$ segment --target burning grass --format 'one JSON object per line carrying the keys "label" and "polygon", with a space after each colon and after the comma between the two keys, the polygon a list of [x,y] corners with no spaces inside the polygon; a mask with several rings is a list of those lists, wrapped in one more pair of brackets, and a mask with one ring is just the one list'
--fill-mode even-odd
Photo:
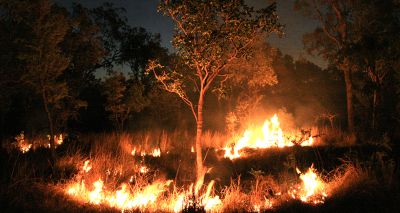
{"label": "burning grass", "polygon": [[307,132],[301,131],[300,136],[292,132],[285,132],[281,129],[279,120],[277,114],[269,119],[265,120],[264,124],[261,127],[249,128],[244,131],[243,136],[239,138],[232,144],[230,144],[224,148],[225,152],[224,157],[231,159],[239,158],[244,156],[243,149],[248,148],[257,149],[276,148],[290,147],[295,145],[306,146],[310,146],[314,145],[314,140],[311,134],[311,130]]}
{"label": "burning grass", "polygon": [[[299,146],[254,150],[246,156],[232,160],[224,158],[219,148],[207,151],[206,166],[212,169],[206,174],[204,183],[195,183],[193,171],[194,153],[190,151],[191,146],[183,145],[186,133],[166,133],[161,131],[157,133],[123,134],[106,134],[82,136],[79,141],[65,143],[56,148],[59,156],[54,168],[49,167],[43,159],[43,154],[49,154],[48,150],[34,150],[19,156],[17,160],[7,164],[12,175],[6,178],[2,175],[3,183],[12,183],[8,186],[4,186],[1,195],[2,205],[7,209],[15,210],[17,205],[20,211],[46,209],[46,205],[64,212],[111,211],[139,211],[166,212],[195,211],[227,212],[238,211],[251,212],[274,211],[326,210],[331,211],[338,209],[347,210],[341,204],[349,205],[350,200],[361,196],[364,200],[356,199],[355,205],[366,202],[376,203],[385,202],[384,194],[389,194],[392,199],[396,200],[396,173],[391,177],[377,178],[377,170],[371,165],[378,165],[369,158],[352,157],[344,162],[337,160],[354,155],[346,148]],[[36,197],[46,199],[46,204],[28,201]],[[363,156],[373,156],[368,152],[360,150]],[[396,209],[392,202],[388,201],[390,210]],[[38,166],[39,162],[43,162],[43,168],[39,170],[42,166]],[[389,167],[378,170],[390,171]],[[64,203],[58,206],[51,202]],[[374,197],[379,197],[380,201],[374,201]],[[14,193],[19,190],[27,193]]]}

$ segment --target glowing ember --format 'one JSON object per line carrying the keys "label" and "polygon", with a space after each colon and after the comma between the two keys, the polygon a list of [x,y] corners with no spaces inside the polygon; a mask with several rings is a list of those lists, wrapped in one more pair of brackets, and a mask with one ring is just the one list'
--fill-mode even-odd
{"label": "glowing ember", "polygon": [[[245,148],[263,149],[267,148],[276,147],[280,148],[293,146],[294,144],[292,141],[285,137],[281,128],[280,127],[280,123],[276,114],[270,119],[268,119],[264,122],[263,127],[252,130],[246,130],[243,135],[236,143],[234,146],[228,146],[224,148],[225,152],[224,157],[227,158],[233,159],[241,157],[241,150]],[[309,139],[300,143],[301,146],[309,146],[313,145],[313,139],[311,135]]]}
{"label": "glowing ember", "polygon": [[323,203],[326,197],[327,197],[326,188],[326,183],[322,181],[320,177],[316,174],[316,170],[315,170],[312,165],[305,174],[301,174],[300,170],[296,169],[297,171],[300,175],[300,179],[302,180],[302,184],[299,186],[293,188],[288,192],[290,196],[294,199],[298,199],[306,203],[312,203],[314,204]]}

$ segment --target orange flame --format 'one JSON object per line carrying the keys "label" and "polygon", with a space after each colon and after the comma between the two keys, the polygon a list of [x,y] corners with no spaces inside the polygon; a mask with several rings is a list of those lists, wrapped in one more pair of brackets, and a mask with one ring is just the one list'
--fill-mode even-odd
{"label": "orange flame", "polygon": [[[150,155],[154,157],[159,157],[161,156],[161,152],[160,148],[154,148],[152,152],[148,154],[145,150],[141,150],[140,152],[140,156],[143,156],[141,157],[148,155]],[[135,156],[138,151],[136,148],[133,148],[131,152],[131,155]]]}
{"label": "orange flame", "polygon": [[155,203],[157,199],[166,189],[166,187],[173,181],[157,181],[133,193],[129,190],[127,190],[128,184],[124,183],[119,187],[122,188],[116,191],[111,191],[104,188],[103,180],[99,179],[93,183],[93,189],[89,190],[85,185],[84,180],[80,183],[74,183],[67,186],[66,193],[72,196],[79,201],[84,202],[88,202],[95,205],[104,204],[117,208],[121,210],[134,209],[138,208],[139,209],[145,208],[150,205]]}
{"label": "orange flame", "polygon": [[[242,156],[240,152],[242,149],[247,148],[262,149],[274,147],[282,148],[283,147],[289,147],[295,144],[287,138],[285,138],[282,130],[280,127],[280,123],[277,115],[275,114],[274,116],[266,120],[261,128],[257,128],[253,130],[249,129],[245,131],[243,135],[236,143],[233,147],[229,146],[223,148],[225,151],[224,157],[232,159],[238,158]],[[312,136],[307,140],[302,142],[301,145],[304,146],[309,146],[313,145],[313,140]]]}
{"label": "orange flame", "polygon": [[302,182],[300,186],[292,188],[288,193],[294,199],[299,199],[303,202],[316,204],[324,202],[326,197],[328,196],[326,190],[326,183],[323,181],[321,179],[317,174],[315,168],[314,170],[313,165],[308,169],[309,170],[305,173],[303,175],[297,167],[296,170],[300,175],[300,178]]}

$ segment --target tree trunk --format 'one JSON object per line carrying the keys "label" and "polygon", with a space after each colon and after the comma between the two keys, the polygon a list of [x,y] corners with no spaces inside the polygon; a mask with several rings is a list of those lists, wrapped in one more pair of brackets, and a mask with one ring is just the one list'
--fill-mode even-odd
{"label": "tree trunk", "polygon": [[48,122],[50,134],[50,140],[49,140],[51,152],[51,158],[52,164],[54,164],[56,159],[55,145],[54,138],[54,128],[51,113],[49,109],[45,92],[43,90],[42,94],[43,102],[45,111],[47,115]]}
{"label": "tree trunk", "polygon": [[374,130],[378,127],[377,116],[378,111],[378,107],[380,103],[380,87],[377,88],[379,89],[374,89],[373,95],[373,99],[372,120],[372,129]]}
{"label": "tree trunk", "polygon": [[196,157],[197,177],[197,181],[201,181],[204,177],[204,172],[202,154],[202,143],[201,139],[202,139],[203,119],[203,113],[204,95],[204,91],[200,91],[197,109],[197,121],[196,126],[197,124],[196,135]]}
{"label": "tree trunk", "polygon": [[345,81],[346,91],[347,110],[347,116],[348,130],[350,133],[354,133],[354,123],[353,104],[353,93],[351,75],[351,70],[348,68],[343,69]]}

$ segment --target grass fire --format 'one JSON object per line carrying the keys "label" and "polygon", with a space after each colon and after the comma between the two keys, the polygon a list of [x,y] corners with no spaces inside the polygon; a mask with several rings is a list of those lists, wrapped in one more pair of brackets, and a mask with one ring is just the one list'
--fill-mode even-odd
{"label": "grass fire", "polygon": [[130,1],[0,0],[0,97],[0,212],[225,212],[400,212],[400,145],[400,39],[400,4],[398,0],[379,1],[375,0],[331,1],[299,0],[276,1],[254,0],[196,0],[192,1],[164,0]]}

